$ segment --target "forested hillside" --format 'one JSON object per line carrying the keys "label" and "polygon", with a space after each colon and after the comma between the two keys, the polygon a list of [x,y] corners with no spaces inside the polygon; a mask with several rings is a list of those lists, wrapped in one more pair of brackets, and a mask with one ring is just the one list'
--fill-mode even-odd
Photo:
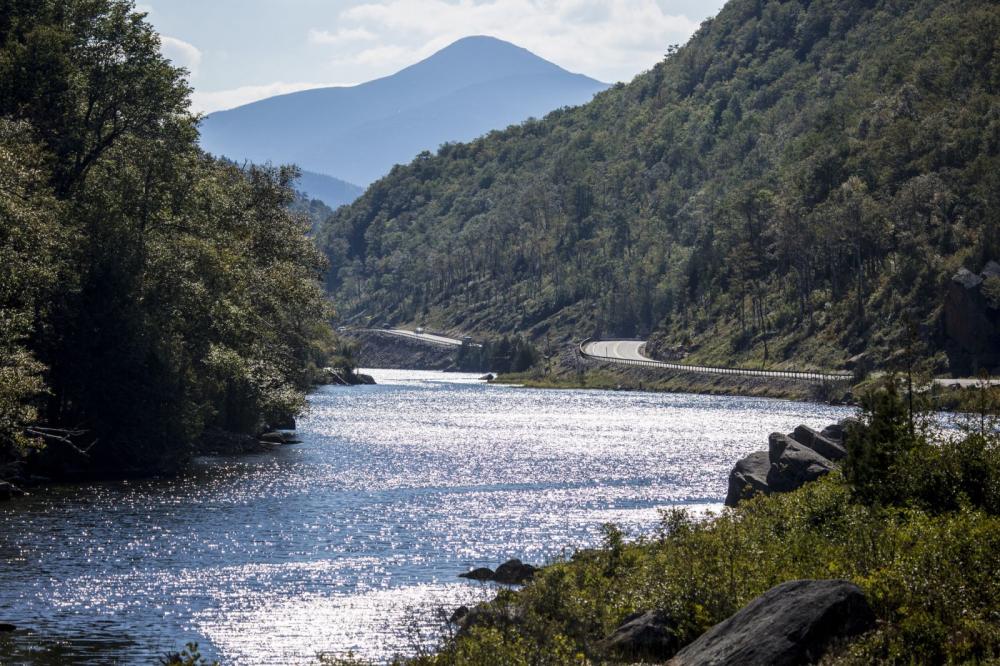
{"label": "forested hillside", "polygon": [[[978,273],[1000,253],[1000,5],[984,0],[732,0],[683,47],[666,49],[665,61],[627,85],[618,85],[589,104],[421,157],[375,184],[353,206],[339,210],[320,235],[332,268],[327,282],[345,313],[466,331],[521,331],[562,340],[600,334],[653,336],[652,348],[659,354],[698,360],[803,367],[840,367],[861,351],[874,366],[891,364],[901,348],[915,345],[943,371],[950,343],[942,322],[948,283],[961,266]],[[972,370],[982,359],[965,356],[956,371]]]}
{"label": "forested hillside", "polygon": [[189,113],[186,76],[160,56],[158,36],[126,0],[0,0],[0,477],[4,477],[28,450],[45,446],[46,474],[164,472],[184,460],[207,427],[246,433],[289,416],[301,406],[313,364],[322,363],[330,341],[320,280],[325,262],[305,235],[308,222],[288,212],[297,173],[290,169],[243,169],[212,159],[199,149],[196,121]]}

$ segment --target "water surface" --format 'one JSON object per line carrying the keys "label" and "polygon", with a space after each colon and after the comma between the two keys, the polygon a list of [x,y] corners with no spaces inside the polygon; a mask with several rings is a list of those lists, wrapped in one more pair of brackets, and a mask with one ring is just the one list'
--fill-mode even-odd
{"label": "water surface", "polygon": [[0,639],[0,663],[146,664],[191,640],[225,664],[310,664],[321,651],[348,652],[379,660],[433,643],[441,627],[440,613],[490,595],[489,588],[455,578],[472,566],[494,566],[512,556],[540,564],[599,541],[602,524],[613,521],[635,535],[654,531],[662,508],[681,504],[700,510],[721,506],[729,470],[738,458],[765,445],[770,431],[788,432],[801,422],[818,428],[851,413],[845,409],[765,399],[600,391],[547,391],[485,385],[469,375],[375,370],[378,387],[323,388],[310,397],[310,411],[298,424],[303,443],[258,456],[201,459],[180,478],[42,489],[28,498],[0,505],[0,619],[26,628]]}

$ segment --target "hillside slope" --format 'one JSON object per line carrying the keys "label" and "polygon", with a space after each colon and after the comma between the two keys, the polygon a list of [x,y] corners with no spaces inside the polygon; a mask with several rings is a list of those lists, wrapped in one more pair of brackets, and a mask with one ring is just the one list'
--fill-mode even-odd
{"label": "hillside slope", "polygon": [[202,124],[202,146],[211,153],[254,162],[294,163],[304,168],[364,186],[386,174],[394,164],[408,162],[423,150],[435,150],[444,142],[469,140],[494,129],[503,128],[563,106],[583,103],[608,86],[585,76],[573,74],[513,44],[487,37],[468,37],[457,42],[430,57],[391,76],[352,87],[316,89],[270,98],[228,111],[211,114]]}
{"label": "hillside slope", "polygon": [[[648,73],[599,95],[592,103],[421,157],[373,185],[353,206],[340,210],[320,233],[332,267],[328,282],[343,313],[378,312],[380,317],[472,332],[520,330],[557,340],[604,334],[653,336],[651,351],[698,361],[835,368],[864,351],[873,365],[893,364],[901,347],[917,345],[938,367],[967,372],[986,360],[957,351],[942,322],[950,278],[963,265],[977,273],[1000,252],[1000,43],[1000,6],[988,1],[732,0],[684,46]],[[1000,285],[990,285],[991,306],[1000,305]]]}

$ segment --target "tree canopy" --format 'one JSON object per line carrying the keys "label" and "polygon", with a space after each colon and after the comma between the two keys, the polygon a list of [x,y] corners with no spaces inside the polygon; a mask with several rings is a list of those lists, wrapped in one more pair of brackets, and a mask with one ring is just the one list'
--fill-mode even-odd
{"label": "tree canopy", "polygon": [[0,5],[0,346],[4,350],[0,379],[0,458],[10,460],[31,446],[46,443],[45,459],[57,473],[163,471],[184,460],[207,427],[247,433],[287,418],[302,406],[304,392],[331,347],[326,305],[319,279],[326,264],[306,235],[308,219],[289,211],[297,172],[290,168],[243,168],[213,159],[198,148],[197,120],[189,111],[187,75],[160,55],[158,35],[128,0],[5,0]]}

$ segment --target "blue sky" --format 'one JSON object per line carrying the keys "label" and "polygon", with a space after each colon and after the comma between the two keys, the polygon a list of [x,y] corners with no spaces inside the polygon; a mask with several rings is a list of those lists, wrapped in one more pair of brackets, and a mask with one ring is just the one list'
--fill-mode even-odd
{"label": "blue sky", "polygon": [[465,35],[486,34],[516,43],[572,71],[579,72],[607,82],[626,81],[659,61],[670,44],[685,42],[704,19],[718,12],[724,0],[362,0],[138,0],[138,5],[162,35],[164,54],[191,71],[194,110],[206,112],[229,108],[261,98],[313,87],[356,84],[389,74],[422,59]]}

